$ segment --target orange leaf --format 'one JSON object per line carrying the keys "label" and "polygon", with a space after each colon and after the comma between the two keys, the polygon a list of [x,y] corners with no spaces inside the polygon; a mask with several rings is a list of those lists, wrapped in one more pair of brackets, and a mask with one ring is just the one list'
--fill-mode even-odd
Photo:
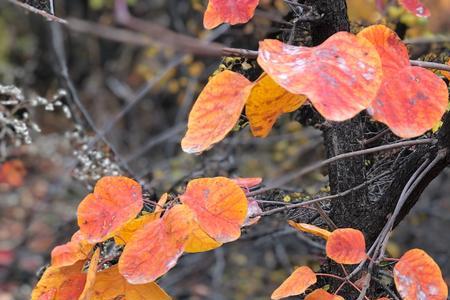
{"label": "orange leaf", "polygon": [[299,231],[309,233],[327,240],[332,233],[329,231],[316,226],[304,223],[297,223],[293,221],[289,220],[288,222],[290,226],[291,226]]}
{"label": "orange leaf", "polygon": [[248,22],[253,16],[256,8],[258,6],[259,0],[210,0],[206,11],[204,17],[204,26],[206,29],[210,29],[214,28],[223,23],[228,23],[232,25]]}
{"label": "orange leaf", "polygon": [[327,256],[333,260],[338,263],[345,264],[356,264],[362,262],[366,257],[366,249],[364,236],[361,231],[350,228],[345,228],[343,229],[338,229],[332,232],[327,241],[326,246],[326,252]]}
{"label": "orange leaf", "polygon": [[266,137],[270,132],[277,118],[284,113],[292,112],[298,109],[307,99],[305,96],[292,94],[280,86],[271,78],[265,73],[255,82],[246,104],[246,114],[248,118],[253,135],[257,137]]}
{"label": "orange leaf", "polygon": [[316,289],[305,297],[305,300],[344,300],[344,298],[340,296],[328,293],[328,292],[322,289]]}
{"label": "orange leaf", "polygon": [[191,230],[193,216],[189,209],[184,205],[176,205],[166,212],[163,217],[146,224],[143,228],[137,231],[125,247],[119,261],[119,271],[127,280],[130,284],[144,284],[154,281],[159,277],[163,275],[174,266],[183,252]]}
{"label": "orange leaf", "polygon": [[109,238],[127,222],[135,217],[139,213],[143,206],[142,191],[141,186],[133,180],[125,177],[103,177],[97,183],[95,187],[94,192],[85,197],[78,207],[78,224],[82,232],[90,243],[95,243],[103,241]]}
{"label": "orange leaf", "polygon": [[383,80],[377,95],[368,110],[375,120],[385,123],[397,135],[404,138],[411,138],[421,135],[435,126],[446,111],[448,103],[448,90],[444,81],[430,71],[419,67],[411,67],[407,61],[408,57],[407,50],[394,31],[382,25],[367,27],[358,35],[365,38],[375,46],[381,58],[383,66]]}
{"label": "orange leaf", "polygon": [[132,220],[127,223],[115,234],[114,239],[116,244],[121,245],[125,245],[132,238],[136,231],[140,229],[146,225],[146,224],[155,220],[158,219],[158,214],[160,213],[155,212],[153,213],[149,213]]}
{"label": "orange leaf", "polygon": [[438,77],[432,72],[423,68],[417,67],[409,67],[401,70],[394,76],[389,77],[384,80],[376,99],[368,110],[372,115],[374,119],[384,123],[389,126],[393,133],[403,138],[410,138],[422,135],[436,125],[442,117],[447,108],[448,102],[448,90],[445,82]]}
{"label": "orange leaf", "polygon": [[188,123],[188,130],[181,143],[183,151],[190,153],[199,153],[210,148],[214,144],[222,140],[233,128],[239,119],[247,98],[249,94],[252,83],[243,76],[227,70],[214,76],[205,87],[199,96],[190,113]]}
{"label": "orange leaf", "polygon": [[340,32],[335,34],[319,46],[311,48],[291,46],[276,40],[265,40],[260,43],[258,62],[267,74],[285,89],[294,94],[302,94],[307,96],[314,106],[326,119],[334,121],[341,121],[351,118],[369,106],[376,95],[380,85],[382,74],[380,57],[372,44],[365,39],[345,32]]}
{"label": "orange leaf", "polygon": [[430,16],[430,12],[424,5],[420,0],[399,0],[399,2],[405,9],[414,14],[420,17],[426,17]]}
{"label": "orange leaf", "polygon": [[261,184],[262,182],[262,178],[258,177],[254,177],[256,178],[233,178],[232,180],[243,189],[250,189]]}
{"label": "orange leaf", "polygon": [[31,300],[42,300],[77,299],[81,294],[84,288],[86,280],[86,273],[82,272],[84,261],[80,261],[70,266],[64,267],[48,267],[34,289],[31,296]]}
{"label": "orange leaf", "polygon": [[395,75],[400,69],[410,66],[409,56],[407,48],[403,43],[396,33],[389,28],[383,25],[373,25],[375,26],[370,26],[358,33],[358,37],[363,37],[374,45],[381,59],[383,73],[383,77]]}
{"label": "orange leaf", "polygon": [[445,300],[448,296],[448,288],[443,278],[439,267],[431,257],[427,253],[420,249],[412,249],[404,254],[394,268],[394,279],[396,287],[403,300],[425,299],[430,300]]}
{"label": "orange leaf", "polygon": [[215,240],[222,243],[230,242],[239,238],[241,233],[240,229],[246,218],[248,206],[247,198],[241,188],[234,182],[230,179],[223,177],[217,177],[215,178],[204,178],[192,180],[188,184],[185,193],[180,196],[180,200],[192,210],[200,227],[211,237]]}
{"label": "orange leaf", "polygon": [[309,267],[303,266],[296,269],[271,295],[271,299],[280,299],[301,294],[305,292],[307,288],[316,283],[317,279],[316,275]]}
{"label": "orange leaf", "polygon": [[78,261],[87,259],[94,245],[88,243],[83,235],[80,230],[78,231],[72,236],[71,241],[63,245],[57,246],[52,250],[51,255],[51,266],[57,267],[70,266]]}
{"label": "orange leaf", "polygon": [[129,284],[119,273],[117,264],[108,269],[101,272],[97,273],[96,280],[93,289],[93,293],[91,300],[121,299],[132,300],[169,300],[172,298],[164,292],[156,283],[152,282],[146,284],[136,285]]}
{"label": "orange leaf", "polygon": [[23,185],[24,178],[26,174],[26,170],[24,165],[22,161],[15,159],[17,160],[12,160],[4,162],[5,163],[0,164],[0,184],[3,183],[12,188],[16,188]]}
{"label": "orange leaf", "polygon": [[93,289],[96,279],[97,272],[100,255],[100,248],[97,248],[92,257],[89,266],[87,273],[86,282],[83,291],[78,300],[90,300],[92,297],[93,293]]}
{"label": "orange leaf", "polygon": [[205,252],[220,247],[223,243],[218,242],[212,238],[195,222],[193,221],[192,230],[185,248],[185,252],[190,253]]}

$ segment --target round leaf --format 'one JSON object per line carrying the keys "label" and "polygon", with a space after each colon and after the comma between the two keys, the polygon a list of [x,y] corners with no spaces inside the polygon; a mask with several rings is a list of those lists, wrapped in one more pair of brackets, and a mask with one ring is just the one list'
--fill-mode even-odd
{"label": "round leaf", "polygon": [[383,73],[383,77],[394,75],[401,69],[410,66],[409,56],[407,48],[403,43],[396,33],[389,28],[383,25],[374,25],[366,28],[357,34],[358,36],[366,39],[374,45],[381,59]]}
{"label": "round leaf", "polygon": [[146,284],[134,285],[128,283],[121,275],[118,270],[118,266],[114,265],[108,269],[101,272],[97,273],[96,280],[93,289],[93,293],[91,300],[119,299],[134,300],[169,300],[172,298],[164,292],[156,283],[152,282]]}
{"label": "round leaf", "polygon": [[292,94],[280,86],[265,73],[255,82],[246,104],[246,114],[249,120],[251,131],[255,137],[266,137],[270,132],[274,124],[280,115],[297,110],[307,99],[305,96],[301,95]]}
{"label": "round leaf", "polygon": [[178,259],[182,254],[191,231],[192,215],[189,209],[184,205],[176,205],[166,212],[163,217],[146,224],[143,228],[135,232],[134,236],[126,245],[119,261],[119,271],[127,280],[130,284],[143,284],[155,281],[159,277],[163,275],[175,265]]}
{"label": "round leaf", "polygon": [[51,255],[51,265],[56,267],[69,266],[77,262],[78,261],[87,259],[90,252],[93,249],[94,245],[88,243],[83,235],[80,231],[77,231],[72,237],[70,242],[63,245],[57,246],[52,250]]}
{"label": "round leaf", "polygon": [[63,299],[78,299],[84,288],[86,281],[86,273],[82,272],[84,261],[80,261],[70,266],[62,267],[48,267],[34,289],[31,296],[31,300]]}
{"label": "round leaf", "polygon": [[393,133],[403,138],[410,138],[420,136],[437,124],[442,117],[446,110],[448,105],[448,90],[445,82],[438,77],[432,72],[423,68],[417,67],[407,67],[397,72],[395,76],[391,76],[384,79],[382,85],[376,98],[368,110],[375,120],[382,122],[389,126]]}
{"label": "round leaf", "polygon": [[366,248],[364,236],[361,231],[350,228],[346,228],[342,229],[337,229],[331,233],[327,241],[326,246],[326,252],[327,256],[333,260],[338,263],[345,264],[358,264],[366,258]]}
{"label": "round leaf", "polygon": [[231,242],[239,238],[241,233],[240,230],[246,218],[248,206],[247,198],[242,190],[233,180],[223,177],[217,177],[215,178],[204,178],[192,180],[188,184],[185,193],[180,196],[181,201],[188,206],[193,212],[200,227],[211,237],[215,240],[221,243]]}
{"label": "round leaf", "polygon": [[181,143],[183,151],[190,153],[199,153],[208,149],[214,144],[222,140],[233,128],[239,119],[249,93],[250,92],[251,82],[241,75],[227,70],[214,76],[205,87],[199,96],[190,113],[188,123],[188,129]]}
{"label": "round leaf", "polygon": [[280,299],[301,294],[305,292],[307,288],[316,283],[317,279],[316,275],[309,267],[303,266],[296,269],[271,295],[271,299]]}
{"label": "round leaf", "polygon": [[267,74],[273,78],[281,86],[293,94],[302,94],[307,96],[314,106],[326,119],[334,121],[342,121],[351,118],[369,106],[376,95],[381,82],[382,73],[380,57],[372,44],[367,39],[344,32],[340,32],[335,34],[319,46],[311,48],[291,46],[276,40],[265,40],[260,43],[258,62]]}
{"label": "round leaf", "polygon": [[127,222],[135,217],[139,213],[143,206],[142,191],[141,186],[133,180],[125,177],[103,177],[97,183],[93,193],[85,197],[78,207],[78,224],[82,233],[90,243],[95,243],[103,241],[109,238]]}
{"label": "round leaf", "polygon": [[437,300],[445,300],[448,296],[448,288],[443,278],[439,267],[429,255],[420,249],[412,249],[404,254],[394,268],[394,278],[396,287],[403,300],[414,300],[418,299]]}
{"label": "round leaf", "polygon": [[253,16],[256,8],[260,0],[210,0],[206,11],[204,17],[204,26],[206,29],[210,29],[214,28],[223,23],[228,23],[232,25],[248,22]]}

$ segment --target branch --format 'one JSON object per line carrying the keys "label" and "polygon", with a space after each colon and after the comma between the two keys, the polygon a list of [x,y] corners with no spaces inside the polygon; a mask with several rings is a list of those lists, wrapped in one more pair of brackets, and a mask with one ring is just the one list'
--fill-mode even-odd
{"label": "branch", "polygon": [[67,25],[67,21],[61,18],[59,18],[43,10],[38,9],[32,6],[25,3],[20,2],[17,0],[7,0],[11,3],[15,5],[23,8],[28,11],[32,13],[37,14],[45,18],[49,21],[52,21]]}
{"label": "branch", "polygon": [[392,144],[375,147],[341,154],[325,160],[315,163],[300,170],[286,175],[267,187],[253,192],[248,194],[248,196],[252,196],[264,193],[276,188],[278,188],[291,181],[297,178],[299,178],[317,169],[322,167],[327,166],[332,163],[348,158],[369,154],[384,151],[405,147],[424,144],[433,144],[437,142],[437,139],[428,138],[426,139],[412,140],[400,142]]}

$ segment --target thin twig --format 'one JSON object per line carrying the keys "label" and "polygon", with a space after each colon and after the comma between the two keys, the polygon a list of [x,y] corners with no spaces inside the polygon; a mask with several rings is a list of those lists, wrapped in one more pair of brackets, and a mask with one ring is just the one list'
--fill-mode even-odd
{"label": "thin twig", "polygon": [[267,187],[253,192],[248,195],[252,196],[264,193],[284,185],[293,180],[301,177],[315,170],[326,166],[337,161],[348,158],[379,152],[415,145],[436,143],[438,140],[431,138],[425,138],[427,139],[412,140],[404,141],[392,144],[375,147],[341,154],[325,160],[315,163],[300,170],[286,175],[282,177]]}
{"label": "thin twig", "polygon": [[32,6],[25,3],[20,2],[16,0],[7,0],[11,3],[15,5],[19,6],[32,13],[37,14],[45,18],[49,21],[52,21],[57,22],[62,24],[66,24],[69,23],[65,20],[61,18],[55,16],[43,10],[38,9]]}
{"label": "thin twig", "polygon": [[311,204],[320,202],[322,201],[335,199],[346,195],[360,189],[373,182],[391,173],[392,172],[388,171],[381,174],[357,186],[337,194],[331,195],[326,196],[306,201],[300,203],[290,204],[275,201],[259,200],[255,200],[259,202],[281,205],[285,205],[284,207],[272,209],[261,213],[254,216],[266,216],[285,211],[286,210],[307,206]]}

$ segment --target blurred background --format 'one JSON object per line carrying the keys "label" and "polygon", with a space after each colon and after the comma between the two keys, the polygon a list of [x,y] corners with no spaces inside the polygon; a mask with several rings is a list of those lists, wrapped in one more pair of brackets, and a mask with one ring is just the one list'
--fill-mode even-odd
{"label": "blurred background", "polygon": [[[148,199],[156,200],[164,192],[179,193],[190,178],[222,175],[230,177],[262,177],[268,182],[324,156],[320,131],[299,125],[296,113],[281,118],[267,139],[252,138],[244,116],[229,137],[201,156],[186,155],[181,151],[180,141],[185,131],[188,113],[199,92],[214,72],[227,68],[243,72],[253,80],[259,72],[253,61],[185,54],[160,44],[157,37],[145,38],[124,32],[110,36],[108,29],[123,29],[115,20],[112,0],[56,0],[56,15],[64,19],[71,19],[72,27],[52,25],[41,16],[30,14],[7,0],[0,0],[0,300],[27,299],[38,277],[39,270],[48,263],[51,249],[56,245],[67,242],[76,228],[76,207],[100,177],[107,175],[126,175],[137,179],[144,185]],[[211,252],[186,255],[159,283],[176,299],[266,299],[296,265],[307,264],[316,266],[324,259],[323,246],[319,241],[307,235],[296,233],[287,226],[286,220],[299,212],[292,212],[266,217],[255,226],[246,229],[241,239]],[[247,24],[233,27],[222,26],[210,32],[203,30],[202,19],[207,2],[200,0],[129,0],[131,13],[151,26],[157,24],[180,34],[239,48],[257,49],[258,40],[281,35],[292,29],[282,20],[291,11],[283,0],[262,0],[254,19]],[[444,63],[448,61],[450,50],[450,0],[423,0],[433,13],[429,20],[416,18],[388,0],[382,10],[372,0],[349,0],[349,12],[355,32],[363,26],[382,22],[396,27],[408,43],[412,57]],[[427,251],[440,265],[448,284],[450,280],[450,180],[447,170],[433,182],[413,211],[396,231],[388,249],[392,256],[400,256],[406,249],[420,247]],[[327,178],[323,169],[272,193],[271,198],[287,201],[327,191]]]}

